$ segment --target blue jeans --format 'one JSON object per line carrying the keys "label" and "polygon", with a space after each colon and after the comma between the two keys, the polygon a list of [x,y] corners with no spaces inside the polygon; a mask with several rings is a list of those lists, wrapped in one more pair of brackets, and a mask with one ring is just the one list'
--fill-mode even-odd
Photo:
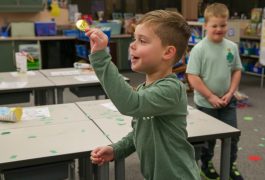
{"label": "blue jeans", "polygon": [[[202,111],[211,116],[212,116],[221,121],[232,126],[233,127],[237,128],[237,121],[236,108],[236,104],[237,102],[235,97],[233,97],[227,106],[223,108],[217,109],[213,109],[209,108],[201,107],[197,105],[198,110]],[[208,147],[203,147],[201,152],[201,156],[202,166],[206,166],[208,162],[209,161],[213,158],[214,154],[214,149],[216,142],[216,140],[209,140],[208,142],[207,140]],[[239,139],[239,137],[232,137],[231,140],[231,146],[230,163],[231,167],[233,163],[234,162],[235,162],[237,158],[237,146]]]}

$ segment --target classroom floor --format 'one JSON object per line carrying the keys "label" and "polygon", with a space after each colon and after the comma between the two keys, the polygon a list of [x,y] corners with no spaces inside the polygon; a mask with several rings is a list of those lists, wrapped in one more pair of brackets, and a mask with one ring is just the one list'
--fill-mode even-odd
{"label": "classroom floor", "polygon": [[[250,107],[238,108],[238,127],[241,131],[241,137],[239,145],[238,158],[238,168],[246,180],[261,180],[265,179],[264,177],[265,161],[265,110],[264,106],[265,96],[265,87],[260,89],[260,78],[255,76],[247,75],[243,75],[240,85],[239,91],[249,96]],[[143,180],[139,167],[139,161],[137,155],[134,153],[126,159],[126,180]],[[122,74],[130,78],[130,83],[134,88],[140,83],[144,81],[144,75],[136,73],[128,72],[123,72]],[[64,93],[65,93],[65,103],[70,102],[80,101],[87,100],[94,100],[93,97],[78,98],[70,92],[67,88]],[[214,163],[218,171],[219,170],[220,154],[220,141],[218,141],[216,148],[216,155],[214,158]],[[110,165],[110,180],[114,180],[113,170],[113,162]],[[190,105],[193,105],[193,94],[189,92],[188,97]],[[31,106],[32,103],[28,104],[22,104],[25,106]]]}

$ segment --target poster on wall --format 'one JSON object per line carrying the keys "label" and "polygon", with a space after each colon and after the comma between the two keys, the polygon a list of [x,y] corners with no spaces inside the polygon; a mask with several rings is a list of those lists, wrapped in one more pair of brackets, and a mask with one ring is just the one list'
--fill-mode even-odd
{"label": "poster on wall", "polygon": [[265,19],[263,19],[262,24],[261,32],[261,36],[260,51],[260,56],[259,61],[261,65],[265,66]]}

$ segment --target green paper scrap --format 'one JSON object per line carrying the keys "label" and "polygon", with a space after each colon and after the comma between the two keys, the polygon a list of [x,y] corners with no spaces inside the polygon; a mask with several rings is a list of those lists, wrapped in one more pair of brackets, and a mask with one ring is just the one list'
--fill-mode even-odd
{"label": "green paper scrap", "polygon": [[116,118],[117,121],[124,121],[124,119],[122,118]]}
{"label": "green paper scrap", "polygon": [[16,159],[17,157],[17,155],[14,155],[10,156],[10,159]]}
{"label": "green paper scrap", "polygon": [[6,135],[12,133],[10,132],[2,132],[1,135]]}
{"label": "green paper scrap", "polygon": [[254,131],[256,132],[260,131],[259,130],[255,128]]}
{"label": "green paper scrap", "polygon": [[39,120],[44,121],[54,120],[52,118],[48,117],[43,117]]}
{"label": "green paper scrap", "polygon": [[240,150],[244,150],[243,149],[242,147],[238,147],[239,152]]}
{"label": "green paper scrap", "polygon": [[29,139],[32,139],[37,137],[33,135],[32,136],[28,136]]}
{"label": "green paper scrap", "polygon": [[127,123],[125,122],[117,122],[118,125],[125,125]]}
{"label": "green paper scrap", "polygon": [[55,150],[50,150],[50,152],[54,154],[58,152]]}
{"label": "green paper scrap", "polygon": [[246,121],[252,121],[253,119],[253,117],[249,116],[245,116],[244,119]]}
{"label": "green paper scrap", "polygon": [[260,147],[265,147],[265,145],[261,143],[257,145]]}

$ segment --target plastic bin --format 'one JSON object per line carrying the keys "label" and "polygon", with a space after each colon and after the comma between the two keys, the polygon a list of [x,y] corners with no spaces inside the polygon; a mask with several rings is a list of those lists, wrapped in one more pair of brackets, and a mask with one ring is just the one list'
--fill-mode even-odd
{"label": "plastic bin", "polygon": [[56,30],[56,26],[55,22],[51,21],[52,22],[35,22],[35,32],[37,36],[53,36],[57,34]]}
{"label": "plastic bin", "polygon": [[107,27],[111,28],[111,34],[114,35],[121,34],[121,32],[122,24],[117,22],[111,22],[99,23],[95,22],[94,25],[98,27],[105,28],[103,27]]}
{"label": "plastic bin", "polygon": [[79,31],[78,30],[74,30],[70,29],[71,30],[63,30],[63,35],[68,36],[74,37],[78,38],[79,36]]}

